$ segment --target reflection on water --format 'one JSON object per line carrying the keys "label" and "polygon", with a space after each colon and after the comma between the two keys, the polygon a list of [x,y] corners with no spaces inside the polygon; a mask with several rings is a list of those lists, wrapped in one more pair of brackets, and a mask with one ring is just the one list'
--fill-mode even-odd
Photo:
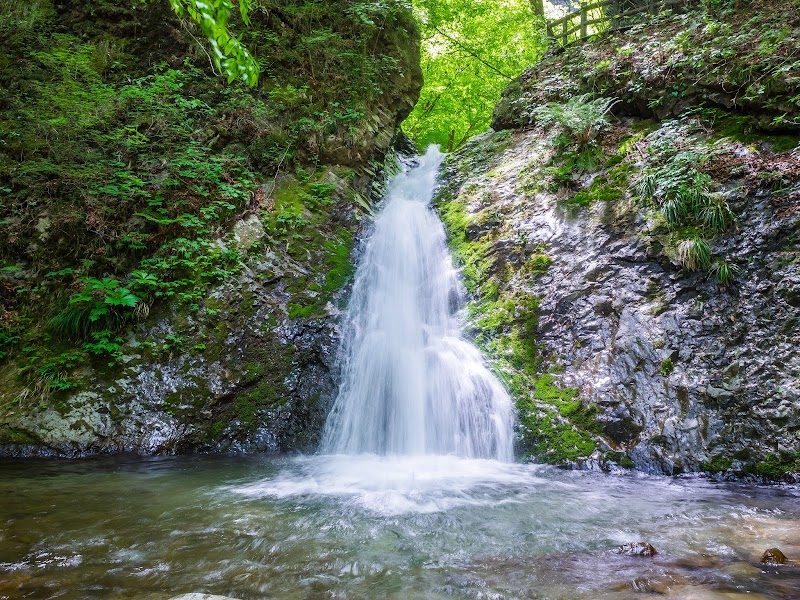
{"label": "reflection on water", "polygon": [[[0,462],[0,598],[127,598],[162,599],[196,590],[244,599],[307,599],[340,598],[633,599],[648,594],[690,599],[747,598],[800,599],[800,567],[765,567],[757,561],[764,549],[777,546],[790,558],[800,558],[800,490],[796,487],[751,487],[687,479],[603,475],[451,457],[320,457],[298,458],[97,459],[78,462]],[[621,556],[610,552],[620,544],[647,540],[660,551],[653,559]]]}

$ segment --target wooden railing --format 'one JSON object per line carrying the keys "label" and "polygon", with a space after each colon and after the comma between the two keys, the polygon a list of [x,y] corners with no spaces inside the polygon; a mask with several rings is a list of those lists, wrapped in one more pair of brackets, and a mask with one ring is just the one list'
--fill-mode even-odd
{"label": "wooden railing", "polygon": [[591,3],[582,3],[580,9],[547,24],[547,33],[549,39],[562,46],[597,34],[621,29],[643,21],[650,16],[655,16],[667,10],[679,11],[687,9],[692,3],[688,0],[599,0]]}

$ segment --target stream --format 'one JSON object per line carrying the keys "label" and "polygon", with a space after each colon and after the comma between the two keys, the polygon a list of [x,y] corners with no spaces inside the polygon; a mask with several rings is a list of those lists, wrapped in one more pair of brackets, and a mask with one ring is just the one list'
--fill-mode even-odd
{"label": "stream", "polygon": [[[789,558],[800,556],[800,489],[790,486],[761,487],[704,480],[564,471],[548,467],[452,457],[385,457],[365,456],[265,457],[98,458],[79,461],[10,461],[0,466],[0,598],[123,599],[163,600],[186,592],[207,592],[245,599],[544,599],[634,599],[652,591],[666,598],[707,599],[795,599],[800,597],[800,567],[764,566],[758,560],[765,549],[778,546]],[[652,558],[614,554],[620,544],[647,541],[660,552]]]}

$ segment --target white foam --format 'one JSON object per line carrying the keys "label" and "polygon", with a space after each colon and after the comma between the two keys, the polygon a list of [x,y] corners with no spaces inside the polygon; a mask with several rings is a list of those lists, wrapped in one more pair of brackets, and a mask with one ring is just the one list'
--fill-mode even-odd
{"label": "white foam", "polygon": [[359,455],[327,455],[299,458],[287,463],[286,467],[273,478],[227,489],[244,496],[280,499],[313,496],[341,498],[349,503],[376,514],[387,515],[440,512],[467,505],[496,505],[510,490],[522,488],[527,490],[539,483],[546,482],[536,475],[539,469],[531,465],[521,465],[485,459],[470,459],[449,455],[383,456],[363,454]]}

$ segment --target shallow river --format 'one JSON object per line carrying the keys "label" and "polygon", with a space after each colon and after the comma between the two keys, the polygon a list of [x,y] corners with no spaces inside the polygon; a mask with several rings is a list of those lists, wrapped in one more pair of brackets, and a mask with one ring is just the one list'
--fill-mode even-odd
{"label": "shallow river", "polygon": [[[764,567],[758,560],[765,548],[778,547],[790,558],[800,559],[800,490],[796,487],[761,487],[628,475],[613,476],[450,457],[387,458],[323,457],[250,458],[96,459],[73,462],[30,461],[0,463],[0,598],[161,599],[188,592],[216,593],[242,599],[453,599],[634,599],[654,594],[671,599],[800,599],[800,566]],[[612,551],[623,543],[649,542],[660,552],[653,558],[623,556]]]}

